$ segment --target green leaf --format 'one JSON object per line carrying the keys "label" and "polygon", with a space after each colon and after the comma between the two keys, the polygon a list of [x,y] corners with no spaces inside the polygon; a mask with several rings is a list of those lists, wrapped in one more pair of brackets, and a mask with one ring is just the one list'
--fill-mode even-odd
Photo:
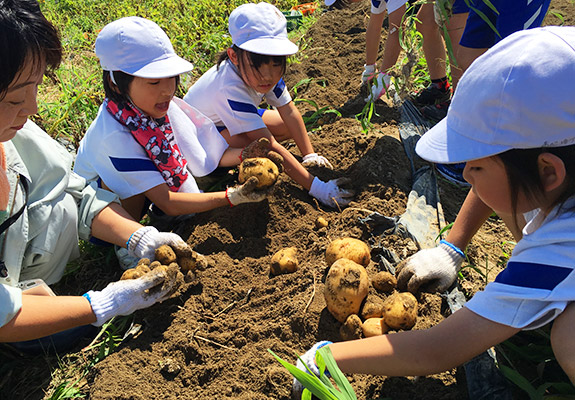
{"label": "green leaf", "polygon": [[346,377],[341,371],[338,366],[328,346],[324,346],[319,349],[317,353],[316,360],[320,359],[325,362],[327,368],[337,385],[345,396],[341,399],[358,400],[353,389]]}

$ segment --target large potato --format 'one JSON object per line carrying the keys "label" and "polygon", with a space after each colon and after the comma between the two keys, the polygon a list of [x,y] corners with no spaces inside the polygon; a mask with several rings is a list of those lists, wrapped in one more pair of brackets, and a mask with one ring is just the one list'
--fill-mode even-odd
{"label": "large potato", "polygon": [[239,172],[238,181],[241,183],[245,183],[249,177],[255,176],[258,180],[257,188],[264,188],[273,185],[277,180],[279,176],[279,170],[276,164],[268,158],[261,157],[259,158],[250,158],[243,161],[239,166]]}
{"label": "large potato", "polygon": [[364,337],[369,337],[381,335],[385,334],[389,331],[389,327],[385,323],[383,318],[369,318],[363,322],[362,326],[362,330]]}
{"label": "large potato", "polygon": [[369,264],[371,258],[369,246],[364,242],[358,239],[352,238],[341,238],[333,241],[329,244],[326,250],[326,261],[329,267],[337,260],[343,258],[351,260],[365,267]]}
{"label": "large potato", "polygon": [[386,325],[395,330],[403,329],[405,330],[410,329],[415,325],[417,317],[418,305],[416,298],[411,293],[407,292],[400,293],[396,292],[385,299],[383,306],[383,315]]}
{"label": "large potato", "polygon": [[339,321],[343,323],[350,314],[358,314],[362,303],[369,291],[369,279],[366,271],[364,267],[349,259],[341,258],[333,263],[327,275],[325,283],[324,294],[327,307],[330,313]]}
{"label": "large potato", "polygon": [[298,262],[296,254],[298,250],[294,247],[288,247],[280,250],[273,255],[271,262],[270,273],[275,276],[276,275],[296,272],[298,268]]}

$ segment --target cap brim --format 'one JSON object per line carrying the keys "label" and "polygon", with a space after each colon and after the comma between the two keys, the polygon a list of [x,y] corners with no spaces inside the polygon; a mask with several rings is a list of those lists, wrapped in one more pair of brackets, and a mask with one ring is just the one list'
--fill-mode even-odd
{"label": "cap brim", "polygon": [[510,149],[510,147],[505,145],[496,145],[483,143],[470,138],[473,136],[463,135],[450,128],[449,123],[449,114],[422,136],[418,141],[416,145],[416,153],[422,158],[430,162],[446,164],[466,162],[499,154]]}
{"label": "cap brim", "polygon": [[135,69],[131,71],[127,70],[123,70],[125,73],[143,78],[158,79],[172,77],[191,71],[193,68],[193,64],[178,56],[176,56],[152,62],[141,68]]}
{"label": "cap brim", "polygon": [[334,4],[336,0],[325,0],[325,5],[329,7],[330,6]]}
{"label": "cap brim", "polygon": [[239,46],[241,49],[258,54],[274,56],[287,56],[295,54],[298,50],[298,46],[288,39],[268,38],[258,38],[246,42]]}

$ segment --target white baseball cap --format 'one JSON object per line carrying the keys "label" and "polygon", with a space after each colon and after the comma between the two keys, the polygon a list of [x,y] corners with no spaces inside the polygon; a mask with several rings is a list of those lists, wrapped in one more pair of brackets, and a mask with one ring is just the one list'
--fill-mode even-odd
{"label": "white baseball cap", "polygon": [[136,77],[158,79],[176,76],[189,71],[193,69],[193,65],[177,55],[166,33],[154,22],[144,18],[132,16],[122,18],[110,23],[103,28],[96,39],[95,46],[96,55],[99,57],[102,68],[107,71],[120,71]]}
{"label": "white baseball cap", "polygon": [[536,28],[517,32],[504,39],[474,61],[462,77],[456,90],[446,117],[421,137],[416,146],[416,151],[422,158],[435,163],[458,163],[496,155],[511,149],[520,149],[567,146],[575,144],[575,27],[550,27]]}
{"label": "white baseball cap", "polygon": [[298,50],[298,46],[288,39],[287,30],[287,21],[285,17],[279,9],[268,3],[263,2],[259,3],[249,3],[241,5],[232,11],[229,17],[229,30],[233,44],[244,50],[258,54],[274,56],[285,56],[295,54]]}

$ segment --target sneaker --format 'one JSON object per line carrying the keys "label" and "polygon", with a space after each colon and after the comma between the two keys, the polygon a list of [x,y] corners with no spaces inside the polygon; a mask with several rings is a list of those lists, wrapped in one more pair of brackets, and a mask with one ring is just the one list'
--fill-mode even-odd
{"label": "sneaker", "polygon": [[430,85],[413,96],[412,100],[415,105],[420,107],[442,103],[448,102],[451,97],[451,89],[443,90],[439,88],[436,85],[432,84]]}
{"label": "sneaker", "polygon": [[448,101],[432,105],[423,106],[420,110],[424,117],[432,122],[436,123],[446,117],[450,104],[450,99]]}
{"label": "sneaker", "polygon": [[456,184],[460,186],[469,187],[470,185],[463,177],[463,171],[465,167],[465,163],[458,163],[456,164],[435,164],[436,169],[441,175],[449,181]]}

